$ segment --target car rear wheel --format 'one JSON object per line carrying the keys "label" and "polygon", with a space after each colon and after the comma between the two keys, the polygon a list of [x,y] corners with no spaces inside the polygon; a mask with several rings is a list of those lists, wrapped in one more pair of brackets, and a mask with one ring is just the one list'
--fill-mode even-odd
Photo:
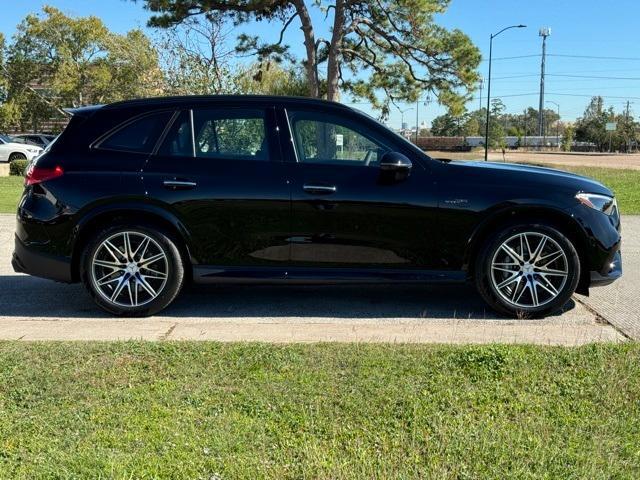
{"label": "car rear wheel", "polygon": [[21,153],[15,152],[16,153],[12,153],[9,157],[9,162],[12,162],[18,160],[26,160],[26,156],[25,155]]}
{"label": "car rear wheel", "polygon": [[146,316],[159,312],[173,301],[181,289],[184,278],[184,269],[180,253],[175,243],[167,234],[152,227],[136,227],[123,225],[106,229],[94,237],[85,248],[81,262],[83,282],[97,304],[105,310],[116,315],[137,316]]}
{"label": "car rear wheel", "polygon": [[488,240],[477,259],[475,273],[475,281],[479,292],[488,304],[500,313],[519,318],[542,317],[560,309],[567,303],[577,286],[580,275],[580,262],[576,249],[569,239],[552,226],[543,224],[515,225],[504,229]]}

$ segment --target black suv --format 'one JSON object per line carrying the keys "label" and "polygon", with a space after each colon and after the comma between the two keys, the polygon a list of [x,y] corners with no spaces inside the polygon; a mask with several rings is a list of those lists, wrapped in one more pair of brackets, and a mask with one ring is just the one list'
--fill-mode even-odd
{"label": "black suv", "polygon": [[546,168],[478,162],[455,162],[433,159],[371,118],[340,104],[301,98],[246,96],[217,96],[143,99],[77,109],[64,133],[28,168],[25,191],[18,206],[14,270],[65,282],[83,282],[99,306],[117,315],[152,315],[171,303],[185,282],[282,282],[286,283],[389,282],[474,282],[483,298],[496,310],[512,316],[542,316],[561,308],[575,291],[586,294],[590,286],[608,284],[621,275],[620,220],[613,192],[594,180]]}

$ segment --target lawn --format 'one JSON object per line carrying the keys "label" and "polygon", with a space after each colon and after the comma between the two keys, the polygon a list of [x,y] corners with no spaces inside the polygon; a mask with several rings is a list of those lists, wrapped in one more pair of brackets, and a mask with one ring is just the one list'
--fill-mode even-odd
{"label": "lawn", "polygon": [[640,344],[592,345],[579,348],[519,346],[462,346],[354,344],[278,345],[258,344],[174,343],[34,343],[0,342],[0,478],[190,478],[194,479],[379,478],[640,478]]}
{"label": "lawn", "polygon": [[17,176],[0,176],[0,213],[15,213],[18,202],[24,186],[24,178]]}
{"label": "lawn", "polygon": [[640,170],[618,169],[613,169],[593,167],[569,167],[563,166],[561,169],[594,178],[612,189],[616,195],[620,209],[622,214],[640,214]]}

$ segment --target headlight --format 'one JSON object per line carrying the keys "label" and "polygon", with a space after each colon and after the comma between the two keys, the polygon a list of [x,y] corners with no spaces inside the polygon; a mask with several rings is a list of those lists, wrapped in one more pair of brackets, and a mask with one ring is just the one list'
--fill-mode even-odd
{"label": "headlight", "polygon": [[611,197],[606,195],[587,193],[578,193],[575,197],[578,201],[584,205],[602,212],[609,216],[617,213],[617,203],[615,197]]}

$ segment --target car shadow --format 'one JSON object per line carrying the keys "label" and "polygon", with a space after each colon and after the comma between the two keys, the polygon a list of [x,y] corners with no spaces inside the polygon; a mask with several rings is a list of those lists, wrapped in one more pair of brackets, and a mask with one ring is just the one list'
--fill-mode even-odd
{"label": "car shadow", "polygon": [[[273,319],[294,317],[304,321],[322,320],[327,318],[392,320],[417,319],[508,320],[489,309],[471,285],[396,285],[316,285],[310,286],[288,285],[207,285],[187,286],[173,304],[158,315],[165,318],[202,318]],[[114,318],[96,306],[81,284],[68,285],[25,275],[0,275],[0,316],[36,319],[87,318]],[[564,307],[564,311],[573,309],[575,305],[573,299]]]}

